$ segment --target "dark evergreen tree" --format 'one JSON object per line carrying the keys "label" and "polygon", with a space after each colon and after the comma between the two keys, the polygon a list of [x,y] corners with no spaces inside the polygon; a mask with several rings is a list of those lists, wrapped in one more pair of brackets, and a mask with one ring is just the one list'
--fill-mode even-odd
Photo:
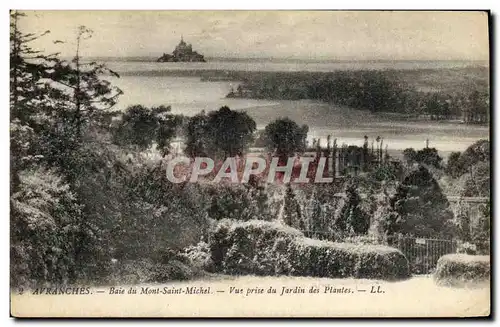
{"label": "dark evergreen tree", "polygon": [[460,208],[456,218],[458,225],[458,233],[460,240],[467,242],[471,241],[471,224],[470,217],[465,208]]}
{"label": "dark evergreen tree", "polygon": [[75,51],[75,55],[71,61],[58,61],[49,77],[63,87],[65,96],[64,98],[66,106],[71,112],[71,122],[74,127],[77,137],[81,137],[84,125],[90,122],[99,122],[103,113],[112,108],[116,103],[117,98],[123,93],[120,89],[111,85],[103,76],[111,76],[119,77],[118,74],[104,65],[96,62],[85,62],[80,55],[81,49],[84,41],[92,37],[92,31],[84,26],[79,26],[76,37]]}
{"label": "dark evergreen tree", "polygon": [[477,225],[473,230],[471,237],[472,241],[476,246],[479,254],[490,254],[491,238],[491,204],[489,203],[482,205],[480,218]]}
{"label": "dark evergreen tree", "polygon": [[335,219],[335,225],[336,229],[345,235],[353,235],[366,234],[370,225],[370,218],[362,209],[360,203],[361,203],[361,199],[354,184],[350,184],[346,187],[345,194],[346,197]]}
{"label": "dark evergreen tree", "polygon": [[299,229],[304,231],[305,225],[302,215],[301,208],[295,196],[295,194],[290,184],[288,184],[287,187],[284,199],[283,216],[283,221],[288,225]]}
{"label": "dark evergreen tree", "polygon": [[445,170],[448,175],[454,178],[456,178],[460,176],[463,172],[463,169],[461,161],[460,163],[461,152],[453,152],[449,155]]}
{"label": "dark evergreen tree", "polygon": [[453,214],[449,208],[449,202],[431,173],[424,166],[419,166],[419,168],[411,172],[398,187],[395,195],[391,200],[391,207],[399,215],[395,226],[389,226],[388,228],[403,234],[411,235],[421,237],[451,237],[453,232],[452,224]]}
{"label": "dark evergreen tree", "polygon": [[415,163],[424,164],[430,166],[436,167],[437,168],[441,168],[442,158],[440,157],[436,148],[424,148],[420,150],[416,151],[412,148],[406,148],[403,152],[405,158],[409,164]]}

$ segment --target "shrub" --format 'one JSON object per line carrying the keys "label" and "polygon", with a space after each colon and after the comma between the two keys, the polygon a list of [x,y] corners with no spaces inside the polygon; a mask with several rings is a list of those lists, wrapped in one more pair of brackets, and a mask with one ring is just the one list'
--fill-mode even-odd
{"label": "shrub", "polygon": [[458,244],[457,253],[464,254],[473,255],[477,254],[477,247],[476,245],[469,242],[463,242]]}
{"label": "shrub", "polygon": [[294,275],[337,278],[356,277],[356,278],[387,279],[391,280],[404,278],[409,276],[408,261],[400,251],[390,247],[378,245],[368,245],[345,243],[337,243],[304,238],[295,241],[294,245],[291,249],[293,259]]}
{"label": "shrub", "polygon": [[450,254],[441,257],[438,261],[436,271],[434,275],[434,280],[438,285],[449,286],[457,286],[461,287],[468,286],[475,286],[489,281],[490,277],[490,260],[489,256],[481,256],[462,254]]}
{"label": "shrub", "polygon": [[215,228],[211,236],[211,242],[210,247],[216,270],[234,274],[246,274],[273,275],[275,271],[282,271],[283,269],[277,266],[280,262],[285,263],[286,260],[280,260],[280,252],[284,252],[289,243],[296,237],[303,237],[303,234],[297,230],[277,223],[255,220],[244,222],[235,222],[227,219],[221,221]]}
{"label": "shrub", "polygon": [[190,246],[184,249],[182,255],[186,257],[191,265],[195,268],[201,270],[209,271],[210,272],[214,270],[214,263],[212,259],[209,245],[205,242],[202,241],[197,244],[193,246]]}
{"label": "shrub", "polygon": [[171,260],[167,263],[159,263],[154,265],[148,282],[166,282],[174,280],[188,280],[194,278],[195,274],[192,268],[188,265],[180,261],[176,260]]}
{"label": "shrub", "polygon": [[304,237],[302,233],[297,230],[277,223],[260,221],[236,222],[224,220],[213,230],[210,246],[216,270],[226,273],[234,274],[279,275],[283,274],[301,276],[340,278],[352,277],[361,278],[394,279],[409,277],[408,261],[399,250],[385,246],[349,244],[315,240]]}

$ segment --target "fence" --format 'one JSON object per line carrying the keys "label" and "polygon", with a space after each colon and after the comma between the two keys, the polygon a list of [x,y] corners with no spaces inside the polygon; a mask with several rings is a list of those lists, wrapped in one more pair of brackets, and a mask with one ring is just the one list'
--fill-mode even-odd
{"label": "fence", "polygon": [[433,272],[436,267],[437,261],[441,256],[452,253],[456,253],[457,247],[457,242],[454,240],[449,240],[425,238],[403,237],[393,237],[388,239],[387,245],[397,248],[405,255],[409,262],[410,270],[413,274],[429,274]]}
{"label": "fence", "polygon": [[369,236],[364,236],[339,239],[334,233],[319,231],[303,231],[304,235],[307,237],[323,240],[336,241],[340,241],[352,243],[372,244],[387,245],[399,249],[405,255],[409,263],[411,274],[431,274],[436,267],[438,259],[445,254],[456,253],[458,243],[454,240],[409,237],[400,235],[380,238]]}

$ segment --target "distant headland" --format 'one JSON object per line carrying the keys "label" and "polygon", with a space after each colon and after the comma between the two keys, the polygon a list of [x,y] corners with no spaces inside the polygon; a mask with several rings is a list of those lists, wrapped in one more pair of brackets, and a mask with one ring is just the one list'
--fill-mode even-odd
{"label": "distant headland", "polygon": [[192,45],[185,42],[182,36],[179,43],[176,47],[172,54],[168,54],[164,53],[161,57],[157,59],[157,62],[206,62],[203,55],[202,55],[197,52],[192,50]]}

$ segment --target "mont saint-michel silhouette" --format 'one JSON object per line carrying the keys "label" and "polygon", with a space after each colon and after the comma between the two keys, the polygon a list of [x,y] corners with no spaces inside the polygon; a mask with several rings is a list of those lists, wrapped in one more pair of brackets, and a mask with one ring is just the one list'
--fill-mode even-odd
{"label": "mont saint-michel silhouette", "polygon": [[172,53],[173,54],[168,54],[164,53],[161,57],[156,60],[159,62],[206,62],[203,55],[202,55],[197,52],[192,50],[192,45],[185,42],[181,35],[181,40]]}

